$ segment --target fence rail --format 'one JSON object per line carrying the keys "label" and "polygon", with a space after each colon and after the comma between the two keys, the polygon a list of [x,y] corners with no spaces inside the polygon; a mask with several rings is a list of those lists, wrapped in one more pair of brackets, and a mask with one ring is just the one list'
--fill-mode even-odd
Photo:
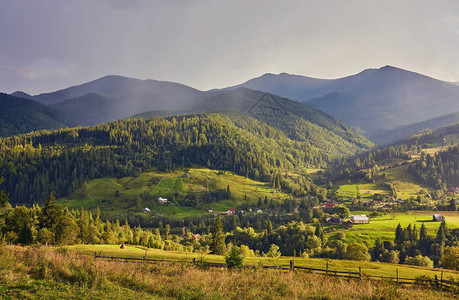
{"label": "fence rail", "polygon": [[[443,279],[443,270],[441,270],[440,280],[436,274],[434,280],[426,277],[410,278],[398,277],[398,268],[396,271],[396,277],[386,276],[371,275],[363,273],[360,266],[358,272],[334,270],[328,268],[328,262],[326,262],[326,269],[299,266],[295,266],[294,260],[292,260],[289,265],[262,265],[260,261],[260,265],[244,265],[245,268],[255,268],[259,267],[267,269],[298,270],[303,270],[311,272],[315,272],[323,275],[337,277],[341,277],[357,279],[376,279],[389,280],[397,284],[414,284],[424,286],[431,286],[439,288],[448,289],[457,291],[459,288],[459,282],[452,281]],[[93,256],[97,259],[119,260],[143,262],[162,262],[173,263],[180,262],[180,260],[155,259],[147,258],[147,254],[142,258],[123,257],[113,256],[103,256],[101,251],[98,255],[96,251]],[[194,258],[190,261],[184,261],[193,264],[204,264],[209,267],[216,267],[221,268],[226,265],[223,263],[217,263],[199,262]]]}

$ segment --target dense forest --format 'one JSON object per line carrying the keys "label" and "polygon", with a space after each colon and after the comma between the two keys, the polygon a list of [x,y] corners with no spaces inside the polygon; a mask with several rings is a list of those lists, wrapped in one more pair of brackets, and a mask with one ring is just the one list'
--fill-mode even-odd
{"label": "dense forest", "polygon": [[44,200],[50,192],[55,192],[57,197],[67,195],[81,186],[84,181],[107,176],[116,177],[134,176],[152,167],[165,171],[194,164],[222,170],[228,170],[244,176],[272,183],[279,174],[283,174],[283,188],[296,195],[305,195],[309,186],[297,183],[298,178],[290,179],[281,172],[301,168],[308,164],[323,166],[339,154],[337,146],[326,153],[319,150],[306,141],[298,141],[288,138],[284,132],[251,118],[234,115],[209,114],[164,118],[122,120],[98,126],[37,132],[0,139],[0,176],[5,178],[4,188],[10,195],[11,203],[33,204]]}
{"label": "dense forest", "polygon": [[415,164],[410,165],[409,171],[421,182],[435,189],[445,190],[448,188],[458,187],[459,183],[459,147],[457,146],[448,148],[448,150],[440,152],[432,156],[423,152],[419,161]]}

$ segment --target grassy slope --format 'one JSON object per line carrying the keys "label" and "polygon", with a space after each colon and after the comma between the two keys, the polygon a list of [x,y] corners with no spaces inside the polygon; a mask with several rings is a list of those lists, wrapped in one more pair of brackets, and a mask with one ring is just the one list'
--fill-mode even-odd
{"label": "grassy slope", "polygon": [[[300,271],[294,272],[278,270],[250,269],[239,271],[228,271],[224,269],[212,268],[205,270],[191,266],[185,263],[150,263],[113,262],[98,260],[82,255],[77,255],[68,250],[44,247],[34,249],[11,246],[0,246],[0,297],[5,299],[22,298],[42,299],[69,298],[125,299],[307,299],[348,299],[352,298],[379,299],[410,299],[425,298],[436,299],[451,298],[455,294],[425,288],[397,286],[382,281],[366,280],[349,280],[323,276]],[[144,250],[137,250],[140,256],[144,254]],[[419,268],[409,268],[408,272]]]}
{"label": "grassy slope", "polygon": [[336,191],[337,195],[343,197],[357,197],[358,193],[360,193],[361,198],[367,200],[373,199],[374,193],[386,194],[390,194],[390,190],[386,187],[374,184],[372,184],[362,181],[354,184],[348,184],[336,185],[332,187],[331,191]]}
{"label": "grassy slope", "polygon": [[[178,170],[170,173],[152,172],[145,172],[136,177],[127,177],[119,179],[113,178],[107,178],[95,179],[88,182],[88,197],[83,196],[81,189],[64,198],[58,199],[58,203],[66,206],[70,209],[78,209],[82,207],[86,209],[93,209],[99,206],[102,211],[112,215],[117,215],[121,216],[129,211],[140,212],[135,207],[137,199],[145,192],[152,196],[150,201],[142,201],[141,208],[147,207],[156,213],[166,215],[173,215],[177,217],[205,214],[207,211],[173,205],[158,205],[155,200],[159,197],[168,198],[173,193],[178,193],[178,198],[183,199],[189,193],[194,192],[198,193],[206,190],[213,191],[220,189],[225,189],[229,184],[232,198],[210,204],[205,208],[223,211],[237,207],[245,202],[251,204],[256,205],[260,196],[263,200],[265,196],[276,201],[288,197],[280,191],[274,194],[272,189],[265,183],[256,181],[228,172],[218,176],[218,171],[202,168],[192,168],[189,172],[190,178],[183,178],[184,170]],[[115,197],[116,189],[120,191],[120,197]],[[243,199],[247,194],[247,200]]]}
{"label": "grassy slope", "polygon": [[[423,223],[425,225],[429,234],[435,235],[440,223],[432,221],[432,215],[434,212],[422,211],[413,211],[405,213],[400,213],[393,215],[387,215],[379,217],[371,218],[369,224],[355,225],[352,229],[348,230],[341,229],[328,234],[326,235],[330,238],[335,240],[337,232],[344,232],[346,236],[343,240],[347,243],[358,242],[363,243],[370,247],[373,246],[374,242],[377,238],[384,240],[394,240],[395,229],[399,223],[404,227],[408,226],[409,224],[416,225],[417,229],[419,230]],[[449,228],[459,228],[459,214],[454,212],[435,212],[444,215],[446,218],[446,223]]]}
{"label": "grassy slope", "polygon": [[[283,256],[279,258],[253,257],[246,257],[243,264],[248,265],[256,265],[260,264],[273,266],[278,265],[289,265],[289,261],[295,259],[295,266],[299,266],[325,269],[327,261],[329,264],[329,270],[337,270],[354,272],[358,272],[359,267],[362,267],[363,274],[378,276],[395,276],[397,268],[399,271],[399,277],[414,278],[421,275],[426,275],[432,278],[436,275],[440,275],[441,270],[432,268],[374,262],[367,262],[310,258],[306,259],[295,257],[285,257]],[[127,246],[127,249],[120,249],[119,245],[75,245],[68,248],[84,254],[89,254],[93,255],[96,252],[105,256],[130,257],[141,258],[145,256],[145,248],[141,247]],[[155,249],[147,249],[147,258],[182,261],[186,261],[190,262],[194,257],[197,260],[201,259],[201,254],[175,251],[167,251]],[[224,256],[209,255],[202,256],[205,262],[225,263]],[[459,272],[450,270],[444,270],[444,278],[451,277],[459,281]]]}

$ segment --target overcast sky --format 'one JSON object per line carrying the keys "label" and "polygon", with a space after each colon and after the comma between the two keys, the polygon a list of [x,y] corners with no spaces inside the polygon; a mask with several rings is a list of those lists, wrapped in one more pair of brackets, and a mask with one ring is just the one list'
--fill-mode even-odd
{"label": "overcast sky", "polygon": [[266,73],[289,73],[321,78],[337,78],[357,73],[364,69],[392,65],[448,81],[459,81],[459,0],[410,1],[398,0],[373,1],[369,0],[355,1],[302,1],[198,0],[192,1],[166,0],[162,1],[146,0],[0,0],[0,91],[9,93],[19,89],[32,94],[52,91],[93,80],[108,74],[114,74],[144,79],[153,79],[179,82],[203,90],[234,85]]}

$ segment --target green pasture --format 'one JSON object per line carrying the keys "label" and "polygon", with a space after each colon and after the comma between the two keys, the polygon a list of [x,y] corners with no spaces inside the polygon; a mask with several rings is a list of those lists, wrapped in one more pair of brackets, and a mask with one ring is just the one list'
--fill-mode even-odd
{"label": "green pasture", "polygon": [[439,212],[417,211],[411,211],[406,213],[388,214],[380,217],[370,218],[370,223],[355,225],[350,229],[338,229],[327,234],[327,238],[336,239],[338,232],[344,232],[345,234],[344,242],[349,243],[357,242],[365,244],[369,247],[373,246],[376,239],[379,238],[382,240],[393,240],[395,235],[395,230],[399,222],[403,228],[411,224],[412,226],[416,225],[418,232],[423,223],[426,227],[429,235],[435,235],[441,223],[432,221],[432,215],[435,213],[439,213],[445,216],[445,220],[448,228],[459,228],[459,213],[455,212]]}
{"label": "green pasture", "polygon": [[404,166],[399,166],[382,171],[382,173],[387,174],[388,179],[396,190],[398,198],[404,199],[408,199],[411,197],[417,197],[420,193],[421,190],[429,191],[429,189],[424,187],[417,183],[414,179],[408,172],[408,165],[402,165]]}
{"label": "green pasture", "polygon": [[343,184],[338,186],[334,186],[330,189],[330,193],[334,193],[335,190],[338,197],[348,198],[352,197],[356,198],[359,194],[362,198],[373,199],[374,194],[390,194],[391,190],[386,187],[361,181],[362,182],[351,184]]}
{"label": "green pasture", "polygon": [[[302,258],[282,257],[276,259],[263,257],[246,257],[244,261],[244,265],[271,265],[275,266],[280,265],[289,265],[290,260],[295,259],[295,266],[318,268],[325,269],[328,261],[329,270],[334,270],[354,272],[358,272],[360,266],[363,274],[379,276],[390,276],[395,277],[398,268],[399,273],[399,277],[415,278],[417,276],[426,275],[432,278],[436,275],[440,276],[441,270],[432,268],[374,262],[367,262],[310,258],[306,259]],[[66,247],[82,254],[93,255],[96,253],[105,256],[124,257],[143,258],[146,253],[148,259],[158,259],[171,260],[181,262],[191,262],[194,257],[197,261],[202,258],[205,262],[225,263],[224,257],[215,255],[185,252],[171,251],[167,251],[155,249],[148,249],[144,247],[127,246],[126,249],[120,249],[120,245],[75,245]],[[453,278],[459,281],[459,272],[450,270],[444,270],[444,279]]]}

